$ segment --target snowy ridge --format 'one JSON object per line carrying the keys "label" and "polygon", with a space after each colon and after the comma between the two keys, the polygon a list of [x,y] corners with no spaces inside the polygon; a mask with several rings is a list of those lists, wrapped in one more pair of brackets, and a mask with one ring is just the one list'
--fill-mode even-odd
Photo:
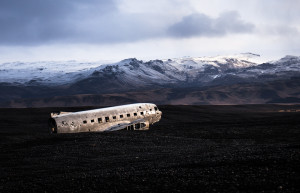
{"label": "snowy ridge", "polygon": [[228,75],[232,75],[244,78],[255,77],[267,74],[276,74],[290,72],[300,72],[300,57],[291,56],[287,56],[277,61],[263,64],[259,64],[255,61],[260,55],[249,53],[237,54],[239,55],[208,57],[187,57],[171,59],[143,61],[133,58],[114,63],[108,61],[94,62],[80,62],[76,61],[56,62],[35,62],[27,63],[17,62],[0,64],[0,82],[30,85],[35,84],[52,86],[68,84],[85,79],[92,78],[103,78],[100,80],[113,77],[123,84],[138,86],[142,86],[156,84],[165,84],[197,82],[210,82],[217,78],[223,77]]}
{"label": "snowy ridge", "polygon": [[74,60],[70,61],[52,61],[30,62],[18,62],[4,63],[0,64],[0,82],[19,83],[23,84],[27,83],[31,81],[35,81],[44,84],[63,84],[71,82],[79,78],[83,78],[89,75],[89,69],[97,67],[108,61],[92,62],[78,62]]}
{"label": "snowy ridge", "polygon": [[294,56],[287,56],[277,61],[273,61],[269,63],[265,63],[260,65],[255,68],[251,68],[246,69],[240,73],[244,75],[242,76],[249,76],[268,75],[278,75],[290,72],[300,72],[300,57]]}
{"label": "snowy ridge", "polygon": [[256,60],[257,57],[260,57],[260,55],[249,53],[245,53],[243,54],[232,55],[226,56],[204,57],[195,57],[197,58],[188,57],[177,59],[173,59],[176,63],[193,66],[194,65],[212,65],[216,67],[220,67],[222,65],[230,65],[227,67],[234,68],[243,68],[252,66],[258,64]]}

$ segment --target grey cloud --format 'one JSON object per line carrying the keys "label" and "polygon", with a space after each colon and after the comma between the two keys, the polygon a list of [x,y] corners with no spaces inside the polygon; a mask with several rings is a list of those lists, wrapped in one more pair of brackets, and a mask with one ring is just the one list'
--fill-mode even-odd
{"label": "grey cloud", "polygon": [[79,23],[84,22],[92,17],[98,17],[102,15],[116,11],[116,7],[114,1],[98,0],[88,0],[84,1],[80,0],[30,0],[23,1],[15,0],[0,0],[0,44],[15,45],[39,44],[47,42],[63,40],[74,39],[80,29]]}
{"label": "grey cloud", "polygon": [[269,22],[273,22],[274,20],[277,24],[279,20],[281,22],[285,24],[298,24],[299,22],[300,16],[299,9],[300,5],[300,1],[298,0],[266,0],[262,1],[260,0],[256,0],[256,6],[258,10],[259,8],[260,15],[265,18],[263,19],[268,19]]}
{"label": "grey cloud", "polygon": [[25,0],[0,0],[0,45],[40,45],[60,43],[72,43],[104,44],[126,42],[130,42],[154,38],[174,37],[176,38],[198,36],[221,36],[228,33],[239,33],[250,32],[254,26],[239,19],[239,15],[235,12],[228,12],[221,15],[217,18],[211,18],[206,15],[197,13],[184,17],[181,21],[170,26],[167,19],[155,14],[127,13],[121,12],[118,8],[118,0]]}
{"label": "grey cloud", "polygon": [[155,20],[151,15],[121,13],[117,7],[118,1],[96,0],[29,0],[25,1],[9,0],[4,0],[0,2],[0,25],[2,29],[0,32],[0,44],[5,45],[36,45],[56,43],[79,43],[100,44],[128,42],[162,36],[163,29],[156,27]]}
{"label": "grey cloud", "polygon": [[239,19],[239,16],[237,12],[231,11],[233,12],[227,12],[222,14],[217,18],[215,19],[203,14],[196,13],[185,17],[180,21],[176,23],[169,27],[168,32],[171,36],[177,37],[181,38],[182,37],[207,36],[205,37],[217,36],[221,36],[225,35],[229,33],[245,33],[252,32],[254,25],[250,23],[245,22]]}
{"label": "grey cloud", "polygon": [[270,34],[273,35],[277,35],[287,37],[292,37],[299,36],[300,34],[299,30],[297,28],[285,25],[280,25],[282,26],[275,26],[275,27],[273,26],[269,27],[267,31],[269,35]]}

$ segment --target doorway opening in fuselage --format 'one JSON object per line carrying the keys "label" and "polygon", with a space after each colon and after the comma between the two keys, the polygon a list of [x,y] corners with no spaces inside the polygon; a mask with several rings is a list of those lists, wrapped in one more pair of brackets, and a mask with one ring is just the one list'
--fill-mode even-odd
{"label": "doorway opening in fuselage", "polygon": [[145,126],[146,128],[146,125],[143,121],[142,123],[138,123],[127,126],[125,129],[130,130],[140,130],[144,128]]}

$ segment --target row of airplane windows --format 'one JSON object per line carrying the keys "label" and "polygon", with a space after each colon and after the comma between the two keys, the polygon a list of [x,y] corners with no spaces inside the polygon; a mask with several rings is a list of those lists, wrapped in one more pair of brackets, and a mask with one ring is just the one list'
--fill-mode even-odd
{"label": "row of airplane windows", "polygon": [[[106,116],[104,120],[101,119],[103,118],[98,118],[98,123],[107,122],[109,122],[109,116]],[[120,117],[120,119],[124,118],[123,114],[122,114],[118,116]],[[116,120],[117,116],[112,116],[112,119],[115,120]],[[87,124],[87,120],[85,120],[84,119],[83,124]],[[96,121],[93,119],[91,119],[91,123],[93,123]],[[128,117],[130,117],[130,113],[129,113],[125,115]],[[144,112],[140,112],[140,115],[144,115]],[[133,113],[133,116],[137,116],[137,113]],[[152,109],[149,110],[152,111]]]}

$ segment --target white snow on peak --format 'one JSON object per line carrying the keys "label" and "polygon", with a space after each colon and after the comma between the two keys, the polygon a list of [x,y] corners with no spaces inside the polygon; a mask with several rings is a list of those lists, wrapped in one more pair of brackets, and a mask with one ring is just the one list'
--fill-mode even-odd
{"label": "white snow on peak", "polygon": [[[77,80],[85,78],[91,75],[96,75],[100,73],[115,73],[121,76],[126,81],[130,82],[131,81],[139,83],[156,81],[160,80],[165,82],[182,81],[202,78],[198,75],[204,76],[202,74],[208,72],[208,76],[213,79],[218,76],[218,74],[226,72],[227,69],[241,69],[249,67],[254,67],[258,65],[257,58],[261,57],[257,54],[245,53],[233,55],[209,57],[187,57],[159,60],[142,61],[134,58],[125,59],[119,62],[107,61],[90,62],[86,61],[63,61],[25,62],[13,62],[0,64],[0,82],[17,83],[35,83],[51,85],[61,85],[70,83]],[[294,71],[300,70],[300,57],[291,56],[287,56],[272,64],[279,66],[276,71],[279,70],[290,69]],[[253,74],[258,69],[252,69]],[[136,81],[138,76],[139,82]]]}
{"label": "white snow on peak", "polygon": [[[171,59],[173,61],[173,65],[178,67],[179,68],[186,66],[192,67],[196,67],[200,68],[205,66],[206,65],[212,65],[218,67],[220,67],[220,65],[231,65],[228,67],[233,68],[243,68],[258,65],[258,61],[257,58],[261,56],[257,54],[247,53],[241,53],[243,54],[231,55],[224,56],[204,57],[187,57]],[[166,60],[162,60],[165,62],[169,61],[169,59],[164,59]]]}
{"label": "white snow on peak", "polygon": [[102,65],[110,61],[86,62],[80,62],[73,60],[68,61],[51,61],[29,62],[14,62],[4,63],[0,64],[0,82],[10,82],[25,83],[33,80],[50,84],[67,83],[76,79],[80,75],[84,76],[91,69]]}
{"label": "white snow on peak", "polygon": [[271,62],[275,64],[290,62],[296,63],[300,63],[300,56],[294,56],[288,55],[284,57],[277,61]]}

